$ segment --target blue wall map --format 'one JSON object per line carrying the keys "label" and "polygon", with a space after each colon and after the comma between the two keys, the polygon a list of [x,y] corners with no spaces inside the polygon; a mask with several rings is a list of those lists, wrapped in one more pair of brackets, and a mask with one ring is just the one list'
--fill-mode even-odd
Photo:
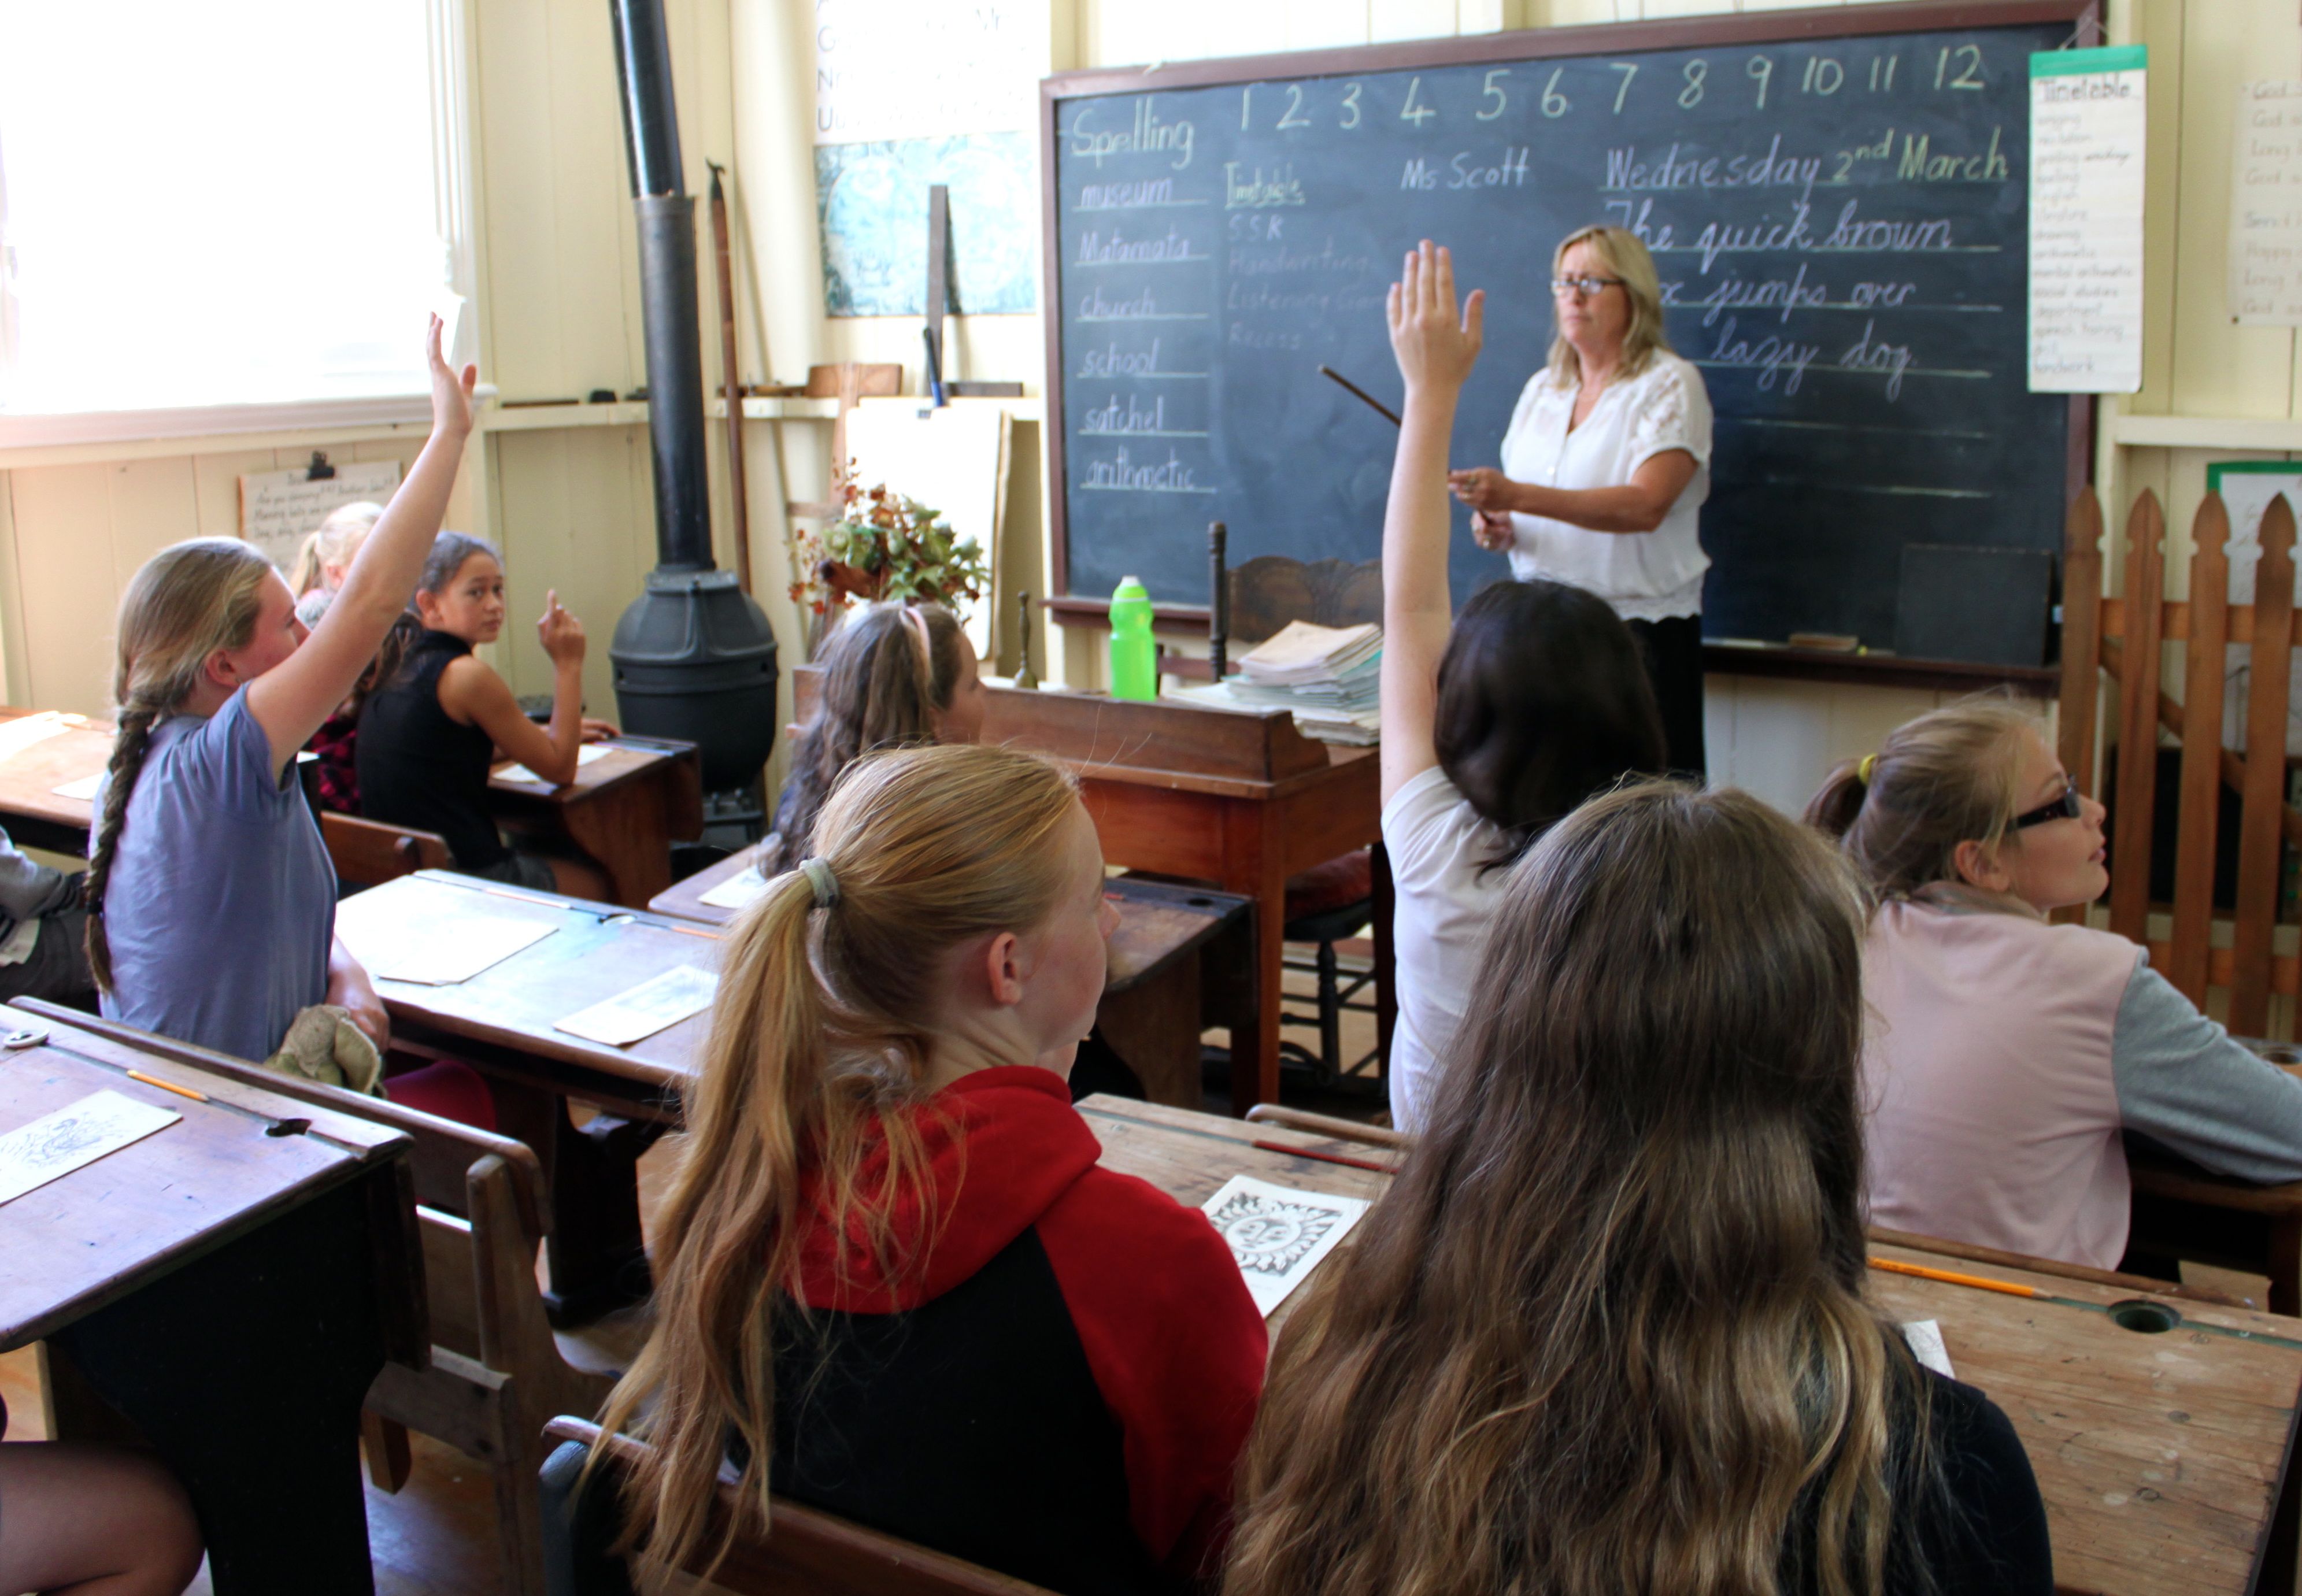
{"label": "blue wall map", "polygon": [[1038,188],[1033,136],[1019,131],[816,147],[816,182],[827,314],[835,316],[924,315],[928,190],[937,182],[949,187],[953,305],[958,314],[1024,314],[1036,310]]}

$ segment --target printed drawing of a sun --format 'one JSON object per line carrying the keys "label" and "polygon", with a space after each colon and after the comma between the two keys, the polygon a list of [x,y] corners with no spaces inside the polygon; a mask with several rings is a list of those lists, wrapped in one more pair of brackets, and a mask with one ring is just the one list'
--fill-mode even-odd
{"label": "printed drawing of a sun", "polygon": [[1283,1277],[1328,1233],[1340,1217],[1336,1210],[1304,1204],[1277,1201],[1244,1191],[1234,1193],[1211,1218],[1218,1232],[1223,1236],[1243,1271]]}

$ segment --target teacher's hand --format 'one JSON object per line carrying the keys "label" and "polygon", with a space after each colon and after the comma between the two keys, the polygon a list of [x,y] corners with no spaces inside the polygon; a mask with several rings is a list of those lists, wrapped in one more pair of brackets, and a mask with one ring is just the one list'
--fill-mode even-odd
{"label": "teacher's hand", "polygon": [[1507,501],[1512,483],[1495,468],[1481,467],[1449,471],[1449,487],[1457,499],[1475,510],[1491,515],[1501,515],[1510,508]]}
{"label": "teacher's hand", "polygon": [[1510,548],[1514,538],[1514,527],[1507,513],[1474,512],[1472,523],[1472,531],[1474,541],[1480,548],[1491,551],[1501,551]]}

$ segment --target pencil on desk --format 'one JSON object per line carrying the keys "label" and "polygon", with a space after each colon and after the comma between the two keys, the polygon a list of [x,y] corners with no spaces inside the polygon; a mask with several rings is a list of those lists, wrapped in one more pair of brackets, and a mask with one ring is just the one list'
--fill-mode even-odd
{"label": "pencil on desk", "polygon": [[1255,1148],[1285,1154],[1301,1158],[1321,1161],[1386,1174],[1396,1174],[1398,1165],[1271,1141],[1258,1139],[1250,1143]]}
{"label": "pencil on desk", "polygon": [[2026,1298],[2041,1298],[2046,1294],[2026,1285],[1928,1267],[1873,1256],[1868,1259],[1869,1266],[1883,1271],[1941,1282],[1989,1290]]}
{"label": "pencil on desk", "polygon": [[206,1103],[211,1100],[206,1095],[194,1089],[168,1081],[134,1069],[130,1069],[125,1071],[129,1078],[155,1088],[198,1102]]}

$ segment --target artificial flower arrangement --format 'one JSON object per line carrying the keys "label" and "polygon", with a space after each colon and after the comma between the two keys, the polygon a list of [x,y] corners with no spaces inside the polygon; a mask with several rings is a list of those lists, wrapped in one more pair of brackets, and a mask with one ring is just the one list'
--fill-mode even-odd
{"label": "artificial flower arrangement", "polygon": [[850,597],[865,601],[934,601],[953,606],[980,598],[991,581],[987,560],[973,537],[956,537],[939,512],[881,485],[861,488],[851,463],[837,477],[842,515],[818,533],[799,532],[794,546],[792,599],[821,617]]}

